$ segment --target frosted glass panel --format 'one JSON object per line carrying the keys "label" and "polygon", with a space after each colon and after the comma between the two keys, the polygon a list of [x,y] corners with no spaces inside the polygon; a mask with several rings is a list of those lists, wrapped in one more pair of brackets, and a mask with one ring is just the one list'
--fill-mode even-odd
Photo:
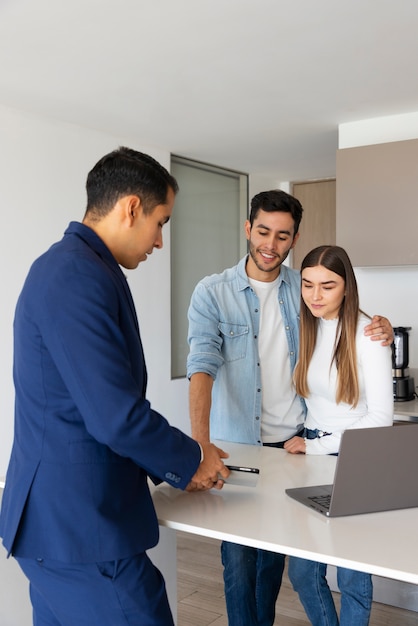
{"label": "frosted glass panel", "polygon": [[248,199],[248,177],[243,174],[206,165],[173,156],[171,163],[171,172],[178,181],[180,189],[176,200],[171,223],[171,378],[185,377],[186,373],[186,361],[188,352],[187,335],[187,311],[193,290],[198,281],[206,275],[218,272],[235,264],[246,251],[246,244],[243,225],[247,215]]}

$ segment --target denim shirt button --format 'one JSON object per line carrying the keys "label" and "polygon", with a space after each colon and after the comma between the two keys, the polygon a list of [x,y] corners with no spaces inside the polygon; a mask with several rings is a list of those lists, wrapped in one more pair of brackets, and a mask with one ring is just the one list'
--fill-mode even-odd
{"label": "denim shirt button", "polygon": [[254,419],[259,420],[260,419],[259,416],[255,416],[257,417]]}

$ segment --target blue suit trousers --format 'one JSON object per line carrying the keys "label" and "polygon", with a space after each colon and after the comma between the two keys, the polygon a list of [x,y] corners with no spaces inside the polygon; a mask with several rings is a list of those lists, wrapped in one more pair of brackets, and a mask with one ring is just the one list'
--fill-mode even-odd
{"label": "blue suit trousers", "polygon": [[167,597],[164,580],[161,574],[146,554],[142,553],[131,558],[97,563],[66,563],[42,559],[17,558],[18,563],[30,582],[30,595],[33,608],[33,626],[174,626],[173,620]]}

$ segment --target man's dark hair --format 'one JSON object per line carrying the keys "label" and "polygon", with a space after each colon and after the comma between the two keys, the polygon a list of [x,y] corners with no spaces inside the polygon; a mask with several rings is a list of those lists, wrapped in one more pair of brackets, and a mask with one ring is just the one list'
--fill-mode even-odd
{"label": "man's dark hair", "polygon": [[294,229],[294,236],[298,231],[302,217],[303,209],[301,203],[294,197],[282,190],[276,190],[265,191],[255,195],[251,201],[251,207],[249,220],[251,227],[260,210],[268,212],[287,212],[291,213],[295,224]]}
{"label": "man's dark hair", "polygon": [[178,185],[176,180],[163,166],[150,156],[126,147],[120,147],[100,159],[88,174],[86,183],[87,199],[86,213],[92,218],[101,219],[111,211],[120,198],[129,195],[137,195],[140,199],[145,213],[151,213],[156,206],[166,203],[168,188],[172,188],[174,193],[178,193]]}

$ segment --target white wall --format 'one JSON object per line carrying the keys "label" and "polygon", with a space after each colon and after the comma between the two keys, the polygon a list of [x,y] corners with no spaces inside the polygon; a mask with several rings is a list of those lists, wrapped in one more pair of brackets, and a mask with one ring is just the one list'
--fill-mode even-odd
{"label": "white wall", "polygon": [[[12,323],[16,301],[30,265],[35,258],[54,242],[60,239],[69,221],[82,219],[86,205],[85,184],[87,173],[99,158],[120,145],[125,145],[151,154],[165,166],[169,167],[170,151],[143,145],[137,137],[118,137],[34,116],[0,106],[0,190],[2,221],[0,232],[0,275],[3,295],[0,310],[0,414],[1,418],[0,439],[0,476],[5,474],[12,442],[14,393],[12,379]],[[162,412],[171,422],[187,431],[189,427],[186,380],[170,381],[170,276],[169,225],[163,230],[164,244],[163,251],[157,251],[135,271],[129,272],[129,281],[137,309],[149,374],[148,396],[154,407]]]}
{"label": "white wall", "polygon": [[344,123],[339,125],[338,139],[339,149],[368,145],[413,139],[418,138],[418,112],[412,112],[412,113],[388,116],[363,120],[356,122]]}
{"label": "white wall", "polygon": [[[418,299],[417,295],[418,277],[418,266],[399,267],[356,268],[356,275],[359,287],[361,307],[369,314],[379,313],[389,318],[393,326],[411,326],[409,347],[410,351],[410,364],[411,373],[415,378],[415,384],[418,385]],[[418,111],[403,115],[389,116],[356,122],[339,125],[339,148],[345,148],[418,138]],[[381,228],[390,229],[393,233],[393,245],[402,246],[402,229],[411,228],[418,231],[418,211],[415,224],[399,224],[396,220],[397,216],[394,212],[394,224],[385,223],[377,225],[377,229]]]}
{"label": "white wall", "polygon": [[377,313],[386,316],[391,322],[393,326],[412,326],[409,336],[409,347],[410,357],[409,362],[410,372],[415,378],[415,385],[418,385],[418,299],[417,295],[418,283],[418,266],[407,266],[403,267],[361,268],[354,268],[359,288],[361,308],[371,315]]}

